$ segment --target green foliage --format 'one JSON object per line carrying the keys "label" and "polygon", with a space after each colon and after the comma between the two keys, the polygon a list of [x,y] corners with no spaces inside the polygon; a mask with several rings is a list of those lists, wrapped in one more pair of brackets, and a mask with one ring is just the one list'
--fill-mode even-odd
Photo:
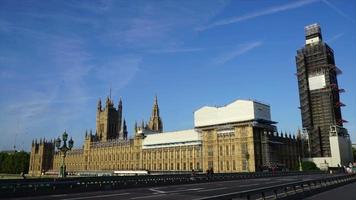
{"label": "green foliage", "polygon": [[305,171],[311,171],[320,170],[316,165],[314,162],[308,161],[304,161],[300,164],[302,165],[302,170]]}
{"label": "green foliage", "polygon": [[352,149],[354,162],[356,162],[356,148],[353,147]]}
{"label": "green foliage", "polygon": [[20,152],[9,153],[5,152],[0,152],[0,173],[16,174],[20,174],[21,172],[28,173],[29,165],[30,154],[26,152],[22,151]]}

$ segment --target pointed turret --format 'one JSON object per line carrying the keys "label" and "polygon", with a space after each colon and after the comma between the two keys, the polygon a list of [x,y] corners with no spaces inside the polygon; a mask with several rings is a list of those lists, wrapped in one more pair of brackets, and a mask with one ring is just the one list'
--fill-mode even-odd
{"label": "pointed turret", "polygon": [[101,97],[100,99],[99,97],[97,108],[98,111],[101,111],[102,109]]}
{"label": "pointed turret", "polygon": [[301,140],[302,137],[300,129],[298,127],[297,135],[297,139],[300,140]]}
{"label": "pointed turret", "polygon": [[117,129],[118,137],[119,137],[121,131],[122,123],[122,109],[123,111],[122,102],[122,98],[120,97],[118,105],[118,120],[117,124],[118,122],[117,126],[118,128],[117,127],[118,131]]}
{"label": "pointed turret", "polygon": [[138,131],[137,121],[135,121],[134,130],[136,134]]}
{"label": "pointed turret", "polygon": [[108,96],[106,99],[106,107],[107,109],[110,105],[110,98]]}
{"label": "pointed turret", "polygon": [[127,140],[125,139],[127,139],[127,135],[128,133],[125,118],[123,121],[123,130],[122,128],[123,132],[122,130],[123,135],[123,139]]}
{"label": "pointed turret", "polygon": [[159,115],[159,109],[157,95],[155,97],[154,104],[152,110],[152,112],[149,123],[148,124],[148,129],[155,132],[162,132],[163,130],[163,125],[161,119]]}

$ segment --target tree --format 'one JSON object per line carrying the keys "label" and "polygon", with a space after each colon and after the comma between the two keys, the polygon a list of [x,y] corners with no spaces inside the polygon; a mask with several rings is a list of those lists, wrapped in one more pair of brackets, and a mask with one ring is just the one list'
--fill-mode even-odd
{"label": "tree", "polygon": [[22,173],[20,172],[28,173],[29,164],[30,154],[27,152],[22,151],[18,152],[10,153],[4,152],[0,152],[0,173],[17,174]]}
{"label": "tree", "polygon": [[354,147],[352,147],[353,157],[354,162],[356,162],[356,148]]}
{"label": "tree", "polygon": [[314,162],[308,161],[304,161],[300,164],[302,165],[302,169],[303,171],[307,171],[320,170],[316,165]]}

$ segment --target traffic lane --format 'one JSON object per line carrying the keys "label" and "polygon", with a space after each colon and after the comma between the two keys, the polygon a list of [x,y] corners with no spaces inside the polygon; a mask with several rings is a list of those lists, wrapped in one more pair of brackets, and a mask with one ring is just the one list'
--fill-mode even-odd
{"label": "traffic lane", "polygon": [[51,199],[55,200],[60,199],[70,199],[74,200],[78,199],[99,199],[103,198],[110,199],[145,199],[170,198],[171,194],[175,195],[182,194],[183,196],[192,194],[199,196],[206,195],[206,196],[225,193],[228,191],[233,191],[233,192],[245,190],[263,186],[275,185],[283,183],[288,183],[298,181],[322,178],[332,176],[327,174],[320,174],[316,175],[290,176],[251,179],[247,179],[227,181],[208,182],[191,184],[171,185],[156,187],[149,187],[102,191],[79,193],[75,193],[51,195],[22,198],[23,199]]}
{"label": "traffic lane", "polygon": [[[235,181],[227,181],[222,183],[216,184],[210,184],[205,186],[197,187],[199,188],[192,187],[182,191],[182,188],[177,188],[180,190],[161,190],[158,192],[165,192],[159,194],[157,193],[152,195],[144,196],[140,196],[128,198],[129,199],[139,199],[148,200],[159,199],[170,200],[179,199],[183,200],[194,199],[199,199],[205,197],[207,197],[224,194],[260,188],[277,185],[290,183],[297,182],[305,180],[315,179],[311,177],[297,178],[298,177],[288,178],[284,177],[282,178],[266,179],[259,181],[255,181],[251,182],[249,181],[242,184],[235,184],[234,185]],[[320,178],[319,176],[314,178]],[[156,187],[155,190],[159,190]]]}
{"label": "traffic lane", "polygon": [[348,199],[353,200],[351,199],[356,199],[356,193],[355,195],[356,187],[356,183],[352,183],[345,185],[328,191],[317,194],[307,198],[304,199],[307,200],[323,200]]}

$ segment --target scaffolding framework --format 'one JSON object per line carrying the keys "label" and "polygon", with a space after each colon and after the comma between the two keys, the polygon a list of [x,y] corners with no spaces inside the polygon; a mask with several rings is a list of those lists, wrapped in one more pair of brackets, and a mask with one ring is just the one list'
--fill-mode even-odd
{"label": "scaffolding framework", "polygon": [[[346,106],[340,100],[339,93],[346,91],[338,88],[337,76],[342,72],[335,64],[333,50],[321,40],[321,31],[320,26],[316,24],[313,24],[305,28],[306,39],[315,37],[319,37],[320,41],[310,44],[306,44],[304,48],[297,50],[296,60],[297,70],[296,74],[298,81],[300,101],[300,106],[303,128],[307,130],[309,135],[311,155],[313,157],[331,156],[329,137],[330,126],[337,125],[342,127],[343,123],[347,120],[343,120],[341,114],[341,107]],[[310,87],[310,77],[321,76],[323,83],[318,83],[321,87],[313,88]]]}

